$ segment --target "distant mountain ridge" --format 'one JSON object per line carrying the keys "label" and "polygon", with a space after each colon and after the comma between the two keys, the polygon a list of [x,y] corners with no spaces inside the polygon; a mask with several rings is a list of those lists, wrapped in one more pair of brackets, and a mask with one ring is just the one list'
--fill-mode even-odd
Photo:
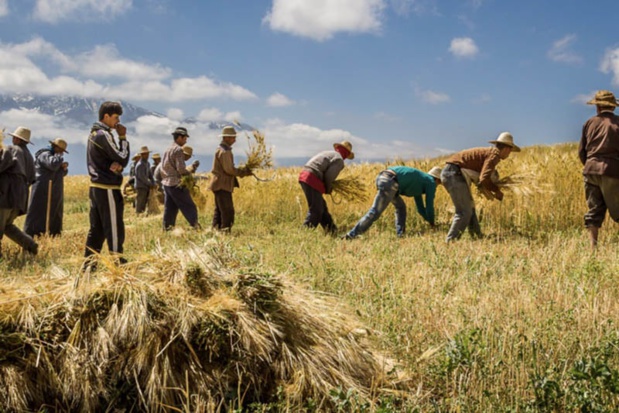
{"label": "distant mountain ridge", "polygon": [[[29,94],[20,94],[12,95],[0,94],[0,111],[7,111],[12,109],[31,110],[46,115],[63,117],[80,125],[89,126],[98,118],[98,111],[100,104],[106,100],[101,98],[86,98],[74,96],[41,96]],[[123,109],[122,123],[130,123],[143,116],[152,116],[165,119],[166,115],[124,101],[121,101]],[[225,126],[233,125],[239,130],[250,131],[254,129],[251,125],[220,120],[220,121],[205,122],[211,130],[219,130]],[[181,121],[181,123],[194,124],[199,121],[194,117],[190,117]]]}

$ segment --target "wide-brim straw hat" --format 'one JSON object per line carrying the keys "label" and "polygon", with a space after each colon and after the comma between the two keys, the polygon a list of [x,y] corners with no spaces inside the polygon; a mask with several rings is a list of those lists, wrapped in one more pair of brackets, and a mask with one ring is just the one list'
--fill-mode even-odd
{"label": "wide-brim straw hat", "polygon": [[440,177],[442,170],[440,167],[436,166],[434,166],[427,172],[429,175],[435,178],[440,180],[441,179]]}
{"label": "wide-brim straw hat", "polygon": [[54,146],[59,147],[64,152],[68,154],[69,152],[66,150],[67,146],[68,146],[66,141],[60,138],[56,138],[53,140],[51,140],[48,142]]}
{"label": "wide-brim straw hat", "polygon": [[31,132],[28,128],[20,126],[13,133],[9,133],[9,135],[20,139],[28,143],[32,144],[30,141],[31,136]]}
{"label": "wide-brim straw hat", "polygon": [[593,99],[587,102],[587,104],[596,105],[602,106],[615,107],[619,106],[619,104],[616,99],[613,93],[607,90],[599,90],[595,95]]}
{"label": "wide-brim straw hat", "polygon": [[496,140],[489,141],[489,143],[495,144],[500,143],[511,147],[514,152],[520,152],[521,148],[518,146],[514,144],[514,139],[510,132],[502,132],[498,137]]}
{"label": "wide-brim straw hat", "polygon": [[193,154],[193,149],[192,147],[187,145],[183,145],[182,148],[183,153],[186,155],[191,157]]}
{"label": "wide-brim straw hat", "polygon": [[141,157],[140,153],[137,153],[133,155],[132,159],[133,161],[137,161]]}
{"label": "wide-brim straw hat", "polygon": [[151,152],[148,148],[147,146],[142,146],[140,150],[139,154],[149,153]]}
{"label": "wide-brim straw hat", "polygon": [[152,159],[161,159],[161,155],[159,153],[155,153],[152,155]]}
{"label": "wide-brim straw hat", "polygon": [[223,137],[236,137],[237,135],[235,128],[232,126],[226,126],[222,129],[222,133],[218,136]]}
{"label": "wide-brim straw hat", "polygon": [[350,160],[354,159],[355,156],[353,151],[352,150],[352,143],[348,141],[343,141],[340,143],[334,143],[333,145],[334,149],[337,149],[339,147],[343,147],[348,150],[349,154],[350,155],[346,158]]}

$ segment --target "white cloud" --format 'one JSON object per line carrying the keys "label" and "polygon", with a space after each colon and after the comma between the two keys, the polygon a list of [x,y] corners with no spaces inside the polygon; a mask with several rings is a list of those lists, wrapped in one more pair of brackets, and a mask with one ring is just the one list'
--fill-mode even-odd
{"label": "white cloud", "polygon": [[402,15],[408,15],[412,12],[418,15],[427,14],[438,14],[437,0],[390,0],[391,5],[397,14]]}
{"label": "white cloud", "polygon": [[178,120],[179,121],[184,119],[184,113],[182,109],[176,108],[169,108],[166,113],[167,117],[174,120]]}
{"label": "white cloud", "polygon": [[604,73],[608,74],[609,73],[613,74],[613,86],[619,86],[619,48],[607,50],[603,58],[600,66],[600,70]]}
{"label": "white cloud", "polygon": [[[174,78],[172,70],[155,64],[134,61],[121,56],[113,45],[96,46],[92,51],[70,56],[62,52],[53,45],[41,38],[35,38],[30,41],[19,44],[0,44],[0,89],[7,93],[35,93],[43,95],[61,94],[88,97],[101,97],[137,101],[175,102],[219,98],[242,100],[258,99],[254,93],[236,84],[216,80],[206,76],[200,76],[193,78]],[[44,63],[39,60],[44,60],[58,67],[64,75],[49,77],[42,68]],[[96,81],[101,78],[114,78],[120,78],[120,82],[103,84]],[[96,64],[102,59],[106,61],[105,65]]]}
{"label": "white cloud", "polygon": [[11,109],[11,110],[0,112],[0,124],[3,128],[6,127],[6,132],[12,131],[19,126],[24,126],[32,130],[32,139],[38,139],[42,138],[51,139],[55,137],[61,137],[67,141],[69,145],[68,149],[70,150],[70,145],[79,143],[83,144],[86,139],[88,131],[85,131],[83,126],[69,123],[65,118],[43,114],[33,110],[27,110]]}
{"label": "white cloud", "polygon": [[378,32],[381,27],[382,12],[385,7],[385,0],[273,0],[272,10],[263,18],[263,23],[268,24],[272,30],[284,32],[303,37],[307,37],[319,41],[324,41],[329,39],[339,32],[357,33]]}
{"label": "white cloud", "polygon": [[473,58],[478,54],[479,50],[473,39],[466,37],[464,38],[454,38],[451,42],[449,50],[453,55],[457,57],[468,58]]}
{"label": "white cloud", "polygon": [[437,92],[430,90],[422,90],[416,86],[415,90],[415,94],[420,97],[422,101],[435,105],[443,103],[447,103],[451,101],[450,96],[446,94],[441,92]]}
{"label": "white cloud", "polygon": [[0,0],[0,17],[3,17],[8,15],[9,13],[8,0]]}
{"label": "white cloud", "polygon": [[208,122],[220,120],[223,118],[223,114],[219,109],[215,108],[205,108],[198,114],[197,119],[197,120],[205,122]]}
{"label": "white cloud", "polygon": [[582,58],[574,52],[570,50],[571,45],[573,44],[577,37],[576,35],[570,34],[554,42],[551,48],[547,54],[548,58],[556,62],[566,63],[571,64],[577,64],[582,63]]}
{"label": "white cloud", "polygon": [[282,107],[291,106],[295,104],[295,102],[284,95],[280,93],[275,93],[273,94],[267,98],[267,105],[273,107]]}
{"label": "white cloud", "polygon": [[373,115],[373,117],[378,120],[386,122],[391,123],[401,120],[401,118],[384,112],[378,112]]}
{"label": "white cloud", "polygon": [[79,21],[99,19],[101,18],[108,19],[125,12],[132,7],[132,0],[37,0],[35,6],[33,14],[34,18],[43,21],[50,23],[56,23],[64,20]]}
{"label": "white cloud", "polygon": [[240,122],[242,121],[242,117],[240,111],[234,111],[230,112],[227,112],[224,116],[224,120],[225,120],[229,122]]}
{"label": "white cloud", "polygon": [[585,104],[592,99],[593,99],[597,91],[592,91],[587,94],[579,94],[573,97],[570,101],[571,103],[575,103],[584,105]]}

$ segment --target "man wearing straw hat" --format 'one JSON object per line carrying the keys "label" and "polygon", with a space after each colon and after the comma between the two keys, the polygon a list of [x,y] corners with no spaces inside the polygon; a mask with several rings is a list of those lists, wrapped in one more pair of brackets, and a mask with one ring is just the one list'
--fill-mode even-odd
{"label": "man wearing straw hat", "polygon": [[145,211],[148,200],[149,192],[156,187],[150,164],[148,160],[150,152],[147,146],[142,146],[139,153],[140,157],[135,166],[134,184],[134,188],[136,192],[136,200],[135,205],[137,214],[142,213]]}
{"label": "man wearing straw hat", "polygon": [[344,141],[333,145],[334,150],[323,151],[311,158],[304,166],[299,176],[299,182],[305,195],[308,206],[308,211],[303,225],[308,228],[314,228],[321,225],[326,232],[332,234],[336,234],[337,228],[329,212],[326,202],[323,197],[323,194],[330,194],[332,190],[332,185],[339,174],[345,167],[344,162],[345,159],[354,160],[354,154],[352,151],[352,144],[348,141]]}
{"label": "man wearing straw hat", "polygon": [[611,91],[601,90],[594,95],[596,96],[586,104],[596,105],[596,115],[587,120],[583,127],[579,148],[579,158],[584,166],[583,170],[586,201],[589,209],[584,217],[585,227],[588,229],[591,247],[596,248],[598,240],[599,229],[604,221],[607,209],[613,221],[619,222],[619,117],[613,113],[619,104]]}
{"label": "man wearing straw hat", "polygon": [[478,218],[475,210],[474,203],[470,188],[470,178],[466,175],[470,171],[479,174],[479,184],[500,202],[503,198],[503,194],[499,187],[493,182],[492,177],[498,163],[502,160],[507,159],[512,152],[519,152],[520,148],[514,144],[513,136],[508,132],[502,132],[496,140],[489,141],[495,147],[485,148],[474,148],[462,151],[451,156],[447,161],[441,173],[441,182],[450,195],[455,207],[455,214],[447,236],[447,242],[459,239],[467,227],[472,237],[477,238],[482,236]]}
{"label": "man wearing straw hat", "polygon": [[232,151],[232,147],[236,141],[237,132],[233,126],[225,126],[220,136],[222,139],[214,157],[212,170],[213,178],[210,184],[209,189],[214,193],[215,205],[212,227],[216,230],[225,231],[230,231],[234,223],[235,213],[232,194],[235,187],[239,187],[239,185],[237,177],[243,177],[251,175],[251,171],[243,168],[236,168],[234,164],[234,159]]}
{"label": "man wearing straw hat", "polygon": [[[118,263],[126,263],[126,259],[122,256],[125,237],[125,228],[123,219],[124,209],[124,201],[121,188],[123,178],[122,172],[129,162],[130,154],[130,146],[126,136],[126,127],[119,122],[123,111],[121,104],[117,102],[105,101],[99,108],[99,121],[94,123],[91,129],[87,144],[87,163],[90,180],[89,196],[90,204],[90,211],[89,215],[90,227],[86,241],[85,254],[86,259],[81,270],[92,270],[96,268],[96,255],[100,253],[104,242],[107,241],[108,249]],[[114,129],[118,135],[117,141],[113,134]]]}
{"label": "man wearing straw hat", "polygon": [[33,158],[27,146],[30,142],[31,133],[30,129],[19,126],[12,135],[12,145],[3,150],[0,157],[0,242],[4,235],[18,244],[26,251],[36,255],[38,251],[38,244],[27,234],[23,232],[13,223],[16,218],[26,213],[28,204],[29,188],[35,181],[35,170]]}
{"label": "man wearing straw hat", "polygon": [[[427,173],[411,167],[403,166],[393,166],[379,173],[376,179],[376,185],[378,192],[371,208],[366,214],[343,238],[348,239],[353,239],[367,231],[370,227],[381,215],[390,202],[395,206],[395,219],[396,235],[401,238],[405,232],[407,208],[401,196],[413,197],[416,203],[417,211],[421,217],[429,223],[431,227],[435,227],[434,200],[437,186],[441,183],[440,176],[441,168],[435,166]],[[425,195],[425,204],[422,196]]]}
{"label": "man wearing straw hat", "polygon": [[163,226],[165,231],[171,230],[175,225],[179,209],[191,227],[199,230],[201,227],[198,221],[198,214],[196,205],[191,196],[189,188],[181,185],[182,177],[193,173],[199,165],[199,161],[194,161],[192,165],[186,167],[187,154],[182,148],[187,142],[189,135],[186,128],[178,126],[172,134],[173,138],[173,143],[164,153],[162,162],[160,168],[164,193],[164,203]]}
{"label": "man wearing straw hat", "polygon": [[68,163],[64,161],[63,154],[68,153],[65,139],[57,138],[49,142],[50,146],[40,150],[35,155],[36,180],[32,187],[30,201],[24,227],[24,231],[31,236],[46,234],[57,236],[61,234],[63,222],[63,204],[64,178],[68,172]]}

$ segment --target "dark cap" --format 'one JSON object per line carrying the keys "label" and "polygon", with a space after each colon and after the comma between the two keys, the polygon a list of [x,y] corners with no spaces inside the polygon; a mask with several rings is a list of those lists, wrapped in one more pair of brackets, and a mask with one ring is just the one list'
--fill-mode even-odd
{"label": "dark cap", "polygon": [[188,137],[190,136],[188,133],[186,128],[184,127],[177,127],[173,133],[171,134],[175,137],[180,136],[184,136]]}

